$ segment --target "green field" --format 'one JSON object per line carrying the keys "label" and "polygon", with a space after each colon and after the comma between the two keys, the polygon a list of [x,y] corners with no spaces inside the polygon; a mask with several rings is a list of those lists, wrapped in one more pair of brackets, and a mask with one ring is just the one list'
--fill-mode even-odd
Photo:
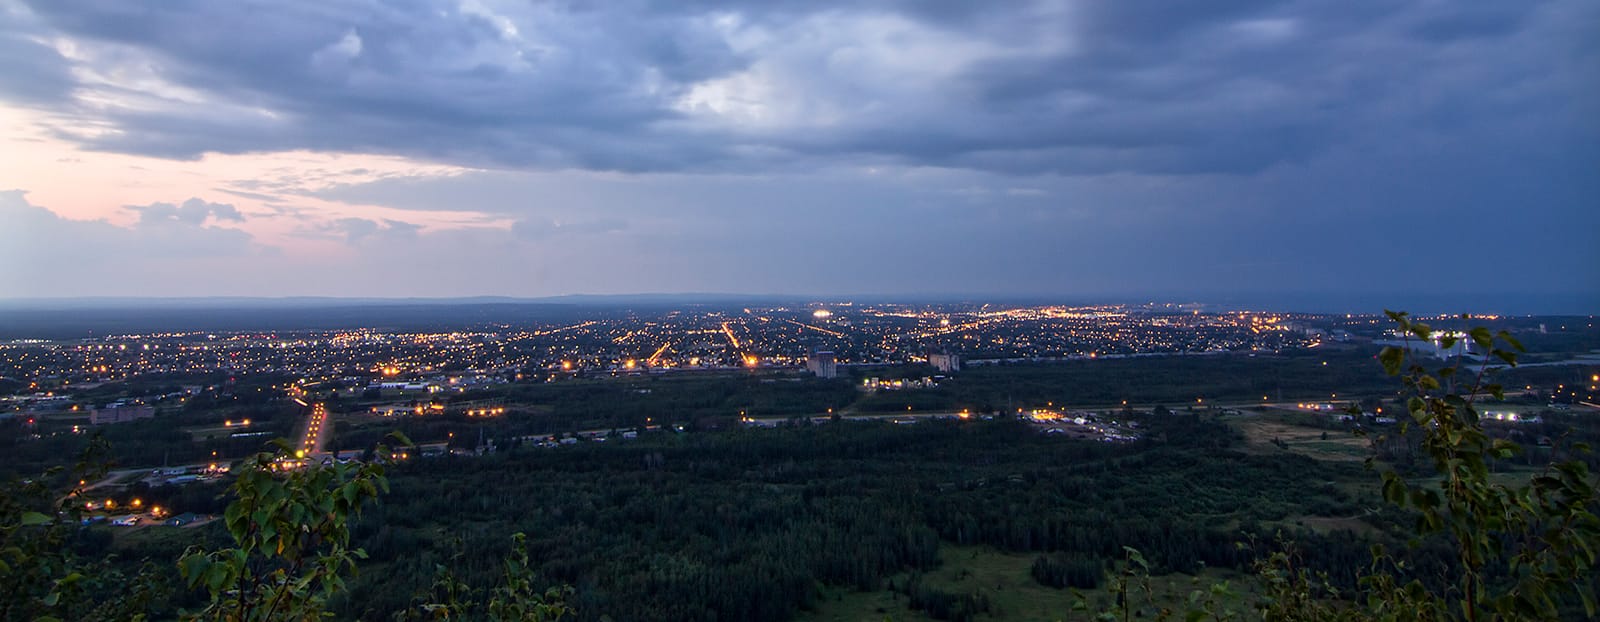
{"label": "green field", "polygon": [[[1008,553],[988,547],[944,545],[941,549],[942,566],[921,576],[927,585],[951,592],[981,592],[990,600],[992,610],[976,619],[1027,622],[1051,622],[1061,620],[1085,620],[1093,617],[1089,612],[1110,611],[1117,601],[1110,586],[1079,592],[1042,586],[1029,573],[1036,553]],[[796,616],[800,622],[846,622],[894,620],[899,621],[931,621],[935,618],[909,608],[906,596],[886,589],[872,592],[829,590],[813,610]],[[1150,617],[1154,607],[1167,607],[1181,611],[1193,590],[1209,590],[1211,585],[1223,581],[1237,582],[1238,573],[1211,569],[1197,577],[1179,573],[1150,579],[1152,601],[1136,595],[1133,602],[1145,605],[1146,612],[1140,617]],[[902,585],[910,576],[902,573],[892,580]],[[1081,600],[1088,609],[1073,610]]]}
{"label": "green field", "polygon": [[1287,452],[1296,453],[1319,460],[1339,462],[1361,462],[1371,455],[1368,441],[1337,424],[1335,415],[1313,415],[1291,411],[1273,409],[1262,412],[1229,417],[1226,422],[1245,437],[1247,451],[1269,454]]}

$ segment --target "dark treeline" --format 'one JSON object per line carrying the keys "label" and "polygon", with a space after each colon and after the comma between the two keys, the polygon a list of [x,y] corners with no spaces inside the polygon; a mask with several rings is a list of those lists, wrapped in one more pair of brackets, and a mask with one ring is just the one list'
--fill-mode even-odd
{"label": "dark treeline", "polygon": [[[486,440],[497,442],[524,435],[569,433],[577,431],[623,429],[679,424],[695,430],[737,426],[740,413],[750,416],[810,416],[845,407],[860,395],[848,379],[823,380],[785,375],[743,375],[717,377],[652,377],[514,385],[500,392],[480,391],[442,398],[446,403],[501,398],[511,406],[507,415],[486,419],[450,414],[359,422],[335,421],[334,444],[341,448],[369,447],[396,428],[418,443],[444,441],[452,437],[463,447],[475,446],[481,433]],[[333,411],[361,412],[361,405],[329,403]],[[426,397],[414,403],[427,404]]]}
{"label": "dark treeline", "polygon": [[643,425],[648,418],[657,421],[691,421],[704,417],[729,416],[742,411],[751,416],[814,415],[832,408],[843,408],[859,397],[859,393],[849,379],[821,380],[807,377],[741,374],[727,377],[664,376],[632,381],[599,381],[517,385],[506,393],[507,401],[547,405],[574,426],[596,423],[603,425]]}
{"label": "dark treeline", "polygon": [[[240,379],[224,373],[203,374],[150,374],[137,379],[75,390],[72,396],[83,404],[79,411],[59,411],[0,419],[0,476],[27,476],[64,463],[84,450],[95,435],[108,441],[110,469],[194,464],[210,461],[233,461],[261,450],[266,440],[294,437],[307,409],[283,397],[278,385],[291,381],[286,375],[260,374]],[[186,398],[155,401],[156,417],[112,425],[90,426],[88,408],[103,406],[116,399],[156,396],[182,391],[184,386],[198,386],[202,389]],[[251,419],[250,427],[224,428],[223,422]]]}
{"label": "dark treeline", "polygon": [[[52,434],[40,434],[21,417],[0,421],[0,452],[6,452],[6,458],[0,465],[0,475],[19,476],[40,471],[78,454],[94,434],[103,437],[110,445],[110,467],[177,465],[193,464],[213,460],[228,461],[260,451],[266,439],[294,437],[304,411],[291,405],[273,404],[241,407],[229,411],[233,417],[253,419],[249,431],[264,433],[258,436],[235,437],[224,431],[198,437],[185,430],[184,425],[211,425],[211,416],[191,421],[179,412],[163,413],[153,419],[92,428],[84,423],[85,434],[74,434],[58,429]],[[221,416],[217,416],[216,426],[221,427]]]}
{"label": "dark treeline", "polygon": [[[1237,439],[1225,425],[1190,416],[1147,420],[1152,440],[1122,446],[1047,437],[1016,421],[930,422],[914,425],[847,423],[694,435],[657,434],[628,442],[597,443],[557,449],[513,448],[490,456],[428,459],[401,466],[392,475],[393,492],[358,522],[355,540],[372,555],[338,607],[341,617],[380,620],[416,601],[442,564],[473,585],[491,584],[509,534],[524,531],[542,583],[569,583],[581,618],[674,620],[785,619],[817,602],[822,584],[865,590],[896,589],[937,618],[962,619],[988,607],[984,594],[945,594],[913,579],[940,563],[940,542],[979,544],[1049,556],[1035,574],[1046,585],[1084,585],[1092,568],[1109,568],[1125,545],[1139,547],[1160,571],[1196,571],[1205,565],[1245,568],[1283,525],[1312,506],[1332,515],[1355,515],[1359,506],[1332,480],[1368,476],[1355,467],[1337,467],[1290,455],[1258,456],[1233,450]],[[1308,561],[1346,584],[1369,562],[1369,539],[1346,532],[1324,535],[1299,531]],[[122,556],[140,558],[136,543]]]}
{"label": "dark treeline", "polygon": [[137,300],[76,303],[69,301],[0,308],[0,339],[25,338],[71,339],[130,333],[181,331],[245,331],[328,330],[362,328],[398,331],[449,330],[500,323],[559,322],[622,311],[616,309],[524,302],[460,302],[452,304],[417,304],[399,300],[360,302],[336,299],[293,301],[253,300],[237,301],[197,299],[187,304],[163,304]]}
{"label": "dark treeline", "polygon": [[1196,397],[1211,401],[1252,401],[1264,397],[1289,399],[1326,398],[1332,393],[1392,392],[1394,385],[1374,362],[1375,348],[1353,348],[1344,350],[1317,350],[1272,354],[1224,354],[1201,356],[1162,356],[1127,359],[1106,359],[1037,363],[1008,363],[972,366],[930,390],[880,392],[856,405],[861,410],[902,411],[909,405],[918,410],[970,408],[982,412],[1043,405],[1046,401],[1075,405],[1112,405],[1127,400],[1143,405],[1162,402],[1175,407],[1195,403]]}

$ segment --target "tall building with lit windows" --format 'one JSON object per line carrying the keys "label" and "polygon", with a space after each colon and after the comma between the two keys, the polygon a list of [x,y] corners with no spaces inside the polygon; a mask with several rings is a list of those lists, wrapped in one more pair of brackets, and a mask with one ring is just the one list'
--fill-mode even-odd
{"label": "tall building with lit windows", "polygon": [[806,364],[807,369],[820,378],[833,378],[837,377],[837,362],[835,354],[830,351],[817,351],[812,353],[807,357]]}

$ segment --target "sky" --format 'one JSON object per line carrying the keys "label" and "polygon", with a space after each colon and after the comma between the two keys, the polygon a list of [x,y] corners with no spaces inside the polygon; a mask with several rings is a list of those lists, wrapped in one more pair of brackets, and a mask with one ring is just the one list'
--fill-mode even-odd
{"label": "sky", "polygon": [[1237,295],[1462,296],[1488,301],[1561,299],[1564,310],[1600,311],[1600,4],[1589,0],[1437,0],[925,2],[744,1],[248,0],[0,0],[0,298],[104,296],[534,296],[655,292],[1197,298]]}

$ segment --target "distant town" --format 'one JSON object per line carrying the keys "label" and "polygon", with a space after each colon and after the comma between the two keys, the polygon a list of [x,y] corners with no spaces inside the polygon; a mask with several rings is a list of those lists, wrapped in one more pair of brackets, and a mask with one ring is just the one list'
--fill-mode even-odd
{"label": "distant town", "polygon": [[1177,305],[1066,307],[856,305],[845,302],[793,307],[631,312],[564,324],[490,325],[446,332],[386,332],[379,329],[251,332],[157,332],[68,340],[21,339],[0,344],[0,375],[46,387],[110,381],[155,373],[289,374],[308,384],[347,376],[463,382],[510,374],[555,376],[574,373],[637,373],[703,369],[803,367],[824,351],[840,366],[929,362],[947,372],[961,360],[975,365],[1003,361],[1251,351],[1266,352],[1312,347],[1374,325],[1374,319],[1249,312],[1207,313]]}
{"label": "distant town", "polygon": [[[1214,311],[1190,305],[1010,306],[979,304],[918,305],[858,304],[837,301],[787,306],[596,311],[587,319],[468,325],[444,332],[356,329],[217,332],[176,330],[72,339],[19,339],[0,343],[0,417],[14,444],[47,460],[90,432],[120,430],[126,455],[111,490],[204,483],[226,477],[233,461],[278,437],[292,443],[294,462],[364,459],[383,431],[406,428],[418,444],[394,450],[391,459],[492,452],[508,446],[562,447],[580,443],[630,440],[645,434],[860,419],[910,424],[928,420],[1015,417],[1046,435],[1119,443],[1140,438],[1139,416],[1172,411],[1134,390],[1118,401],[1051,384],[1018,388],[1005,370],[1204,359],[1248,361],[1245,374],[1283,379],[1265,390],[1229,389],[1228,371],[1212,370],[1192,380],[1163,377],[1158,384],[1199,388],[1171,404],[1228,414],[1268,408],[1322,417],[1330,426],[1395,424],[1369,387],[1386,385],[1371,358],[1377,346],[1402,343],[1428,357],[1485,361],[1485,354],[1462,345],[1408,342],[1383,316]],[[1505,323],[1531,341],[1542,337],[1574,347],[1530,354],[1527,365],[1552,369],[1521,387],[1518,403],[1486,412],[1497,424],[1535,425],[1544,411],[1598,403],[1600,355],[1581,347],[1595,332],[1590,318],[1504,318],[1485,316],[1470,321]],[[1365,369],[1365,381],[1333,380],[1315,387],[1294,378],[1326,376],[1330,359],[1341,369]],[[123,519],[145,501],[124,494],[120,514],[110,496],[93,510]],[[196,521],[202,514],[169,516],[169,503],[142,509],[145,520]],[[1160,367],[1120,368],[1114,377],[1170,373]],[[1440,316],[1441,327],[1464,319]]]}
{"label": "distant town", "polygon": [[[229,524],[231,492],[265,469],[277,482],[382,467],[394,490],[357,527],[376,590],[392,576],[407,583],[384,607],[399,611],[428,574],[405,565],[446,546],[441,539],[491,523],[538,539],[542,559],[628,560],[625,554],[562,553],[577,540],[592,546],[626,529],[656,529],[688,514],[697,526],[672,532],[718,535],[740,511],[740,523],[765,529],[816,511],[818,499],[855,499],[782,536],[784,541],[856,529],[879,530],[885,517],[910,516],[939,528],[889,524],[879,544],[922,529],[927,545],[953,547],[942,571],[958,586],[966,561],[996,568],[977,585],[1026,594],[1042,609],[1060,609],[1055,556],[988,552],[977,544],[1043,547],[1039,525],[1071,526],[1084,543],[1112,534],[1131,543],[1171,542],[1172,524],[1211,525],[1219,515],[1325,530],[1349,551],[1364,551],[1371,543],[1345,534],[1386,524],[1365,461],[1413,470],[1426,462],[1399,383],[1379,363],[1381,349],[1398,345],[1425,366],[1457,366],[1503,385],[1503,397],[1484,398],[1477,411],[1484,432],[1525,449],[1494,464],[1496,478],[1535,471],[1542,462],[1594,437],[1600,404],[1600,335],[1591,316],[1431,316],[1429,340],[1401,333],[1387,316],[1214,309],[1184,304],[1104,305],[892,304],[828,301],[805,304],[536,308],[432,308],[403,323],[375,308],[364,327],[350,308],[332,322],[311,308],[286,312],[275,330],[226,330],[198,311],[144,312],[137,322],[163,330],[118,331],[131,324],[105,311],[64,317],[50,332],[0,342],[0,476],[24,485],[52,478],[67,491],[59,518],[129,560],[162,559],[215,537]],[[1502,331],[1524,347],[1514,368],[1482,348],[1470,326]],[[1238,549],[1231,533],[1181,538],[1182,547],[1214,546],[1213,560]],[[902,605],[869,582],[869,605],[832,604],[874,613]],[[1093,589],[1107,562],[1084,556],[1079,584]],[[839,544],[840,569],[860,559],[855,539]],[[1167,521],[1186,502],[1205,517]],[[1167,560],[1203,559],[1178,547]],[[257,322],[245,311],[226,321]]]}

